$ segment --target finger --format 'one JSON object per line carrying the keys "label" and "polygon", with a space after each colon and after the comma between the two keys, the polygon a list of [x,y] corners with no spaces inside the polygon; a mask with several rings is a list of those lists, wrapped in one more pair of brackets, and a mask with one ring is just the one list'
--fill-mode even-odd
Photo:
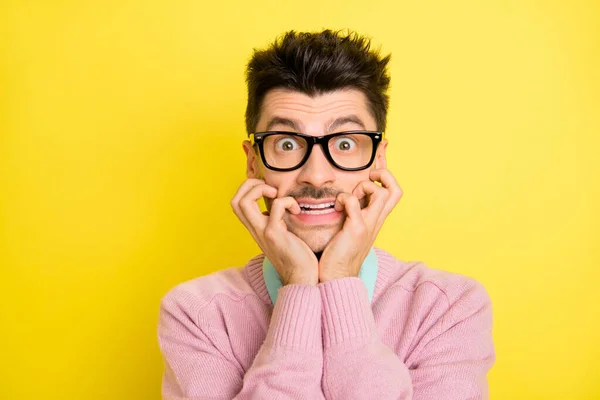
{"label": "finger", "polygon": [[381,183],[383,188],[388,192],[388,196],[381,213],[379,216],[376,226],[376,230],[379,231],[383,225],[387,217],[392,211],[401,198],[403,194],[402,190],[394,177],[390,171],[386,169],[377,169],[370,172],[370,180]]}
{"label": "finger", "polygon": [[350,231],[352,236],[363,240],[369,231],[361,213],[360,202],[356,197],[345,193],[340,193],[336,199],[336,203],[339,203],[344,209],[348,217],[344,220],[343,230]]}
{"label": "finger", "polygon": [[240,220],[243,224],[249,230],[253,237],[255,236],[255,232],[250,226],[249,222],[242,211],[240,205],[240,200],[254,187],[260,184],[264,184],[264,180],[254,179],[247,179],[240,186],[231,201],[230,204],[235,214]]}
{"label": "finger", "polygon": [[301,209],[297,202],[293,197],[288,196],[286,197],[278,198],[274,199],[271,206],[270,215],[270,219],[276,221],[282,220],[284,214],[286,210],[295,215],[299,214],[301,211]]}
{"label": "finger", "polygon": [[264,180],[260,179],[249,178],[244,181],[240,186],[237,191],[235,196],[239,196],[240,197],[244,195],[246,193],[253,187],[259,184],[264,184],[265,182]]}
{"label": "finger", "polygon": [[349,219],[355,221],[363,221],[359,200],[355,196],[345,193],[340,193],[336,198],[335,210],[340,211],[345,211]]}
{"label": "finger", "polygon": [[385,200],[387,198],[388,194],[385,188],[383,188],[372,181],[368,180],[365,180],[358,183],[352,193],[357,199],[361,200],[366,197],[368,197],[370,205],[374,200],[378,200],[382,198]]}
{"label": "finger", "polygon": [[247,227],[252,228],[258,232],[262,232],[266,226],[268,218],[263,215],[257,202],[260,198],[265,197],[273,198],[277,196],[277,189],[271,186],[264,184],[258,184],[250,189],[239,201],[239,208],[243,217],[245,218]]}
{"label": "finger", "polygon": [[259,184],[264,184],[265,182],[259,179],[246,179],[240,186],[232,199],[230,203],[232,207],[236,213],[237,216],[239,207],[239,202],[248,192],[248,191]]}
{"label": "finger", "polygon": [[362,213],[364,216],[365,222],[371,226],[376,226],[381,216],[389,196],[388,190],[378,185],[371,181],[361,181],[357,186],[352,193],[357,199],[361,199],[368,195],[369,202],[366,208],[362,209]]}
{"label": "finger", "polygon": [[294,198],[287,196],[289,197],[278,198],[274,199],[271,205],[270,216],[268,220],[266,231],[267,230],[271,229],[277,232],[283,229],[287,230],[286,224],[283,219],[286,210],[295,215],[299,214],[301,210],[298,204]]}
{"label": "finger", "polygon": [[386,169],[377,169],[370,172],[370,179],[375,182],[380,182],[384,188],[388,190],[389,194],[386,205],[384,208],[384,213],[387,215],[399,201],[403,195],[403,191],[394,177],[390,171]]}

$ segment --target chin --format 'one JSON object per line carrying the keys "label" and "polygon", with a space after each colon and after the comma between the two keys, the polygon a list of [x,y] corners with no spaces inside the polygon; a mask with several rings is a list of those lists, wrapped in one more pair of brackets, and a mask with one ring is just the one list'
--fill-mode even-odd
{"label": "chin", "polygon": [[293,233],[306,243],[313,252],[316,253],[322,252],[331,240],[335,235],[339,229],[326,228],[327,229],[313,228],[315,229],[306,230],[304,229],[296,231],[292,230],[290,231]]}

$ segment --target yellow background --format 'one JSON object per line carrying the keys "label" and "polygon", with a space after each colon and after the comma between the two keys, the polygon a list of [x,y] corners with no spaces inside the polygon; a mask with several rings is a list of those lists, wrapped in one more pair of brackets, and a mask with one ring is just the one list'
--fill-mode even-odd
{"label": "yellow background", "polygon": [[600,288],[600,167],[598,162],[600,125],[600,4],[595,1],[420,1],[265,1],[261,2],[145,1],[3,1],[0,6],[0,399],[159,399],[162,362],[155,338],[160,297],[177,283],[226,267],[243,264],[259,250],[230,210],[229,201],[244,177],[243,118],[246,97],[243,71],[251,52],[288,29],[352,28],[373,37],[376,45],[393,54],[391,104],[389,119],[389,165],[406,193],[376,242],[403,260],[422,260],[432,267],[474,276],[484,284],[493,299],[497,361],[489,376],[492,399],[600,399]]}

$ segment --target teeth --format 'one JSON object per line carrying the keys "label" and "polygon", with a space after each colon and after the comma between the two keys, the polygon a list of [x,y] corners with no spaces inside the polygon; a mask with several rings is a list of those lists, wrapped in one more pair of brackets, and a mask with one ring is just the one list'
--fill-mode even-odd
{"label": "teeth", "polygon": [[322,209],[329,208],[334,206],[334,202],[328,202],[330,203],[315,204],[299,203],[299,205],[301,208],[312,209]]}
{"label": "teeth", "polygon": [[325,209],[301,209],[301,213],[303,214],[318,215],[333,213],[335,212],[335,209],[333,208],[327,208]]}

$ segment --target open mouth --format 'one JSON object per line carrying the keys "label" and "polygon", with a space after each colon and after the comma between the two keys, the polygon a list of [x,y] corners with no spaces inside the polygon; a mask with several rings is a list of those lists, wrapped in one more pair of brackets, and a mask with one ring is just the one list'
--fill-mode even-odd
{"label": "open mouth", "polygon": [[334,207],[335,203],[333,202],[327,202],[325,203],[317,204],[299,203],[301,210],[301,214],[317,215],[328,214],[336,211]]}

